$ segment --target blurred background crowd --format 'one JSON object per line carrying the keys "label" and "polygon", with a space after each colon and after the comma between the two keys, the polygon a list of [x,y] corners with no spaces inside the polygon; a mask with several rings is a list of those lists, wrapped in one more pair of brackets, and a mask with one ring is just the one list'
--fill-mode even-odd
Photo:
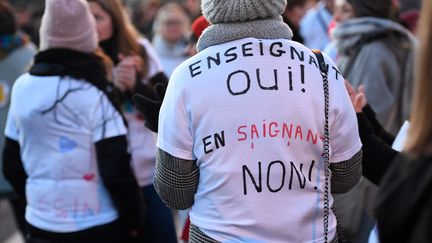
{"label": "blurred background crowd", "polygon": [[[401,83],[412,79],[412,64],[407,63],[411,57],[416,36],[417,22],[420,16],[421,5],[419,0],[364,1],[360,0],[289,0],[282,19],[292,30],[294,35],[293,39],[310,48],[322,50],[335,60],[344,75],[356,87],[365,85],[368,101],[377,114],[377,118],[388,132],[395,136],[405,120],[408,112],[404,107],[410,105],[405,103],[403,92],[410,92],[409,84],[401,88]],[[196,53],[195,45],[202,31],[210,24],[201,17],[201,0],[120,0],[123,8],[146,49],[149,62],[156,59],[153,72],[155,77],[160,70],[169,78],[174,69],[185,60]],[[0,2],[8,2],[12,7],[15,20],[17,33],[24,37],[21,41],[28,46],[29,51],[28,56],[32,59],[40,45],[39,31],[44,10],[44,0],[0,0]],[[344,215],[344,209],[359,212],[358,221],[348,213],[345,219],[341,216],[341,220],[351,220],[355,223],[345,231],[353,237],[353,242],[366,242],[374,223],[369,201],[376,192],[374,185],[362,182],[353,193],[358,195],[350,195],[345,199],[340,199],[340,203],[346,205],[354,198],[361,197],[361,204],[338,210]],[[12,190],[1,175],[0,178],[0,242],[22,242],[19,231],[19,226],[24,224],[19,217],[13,218],[11,207],[16,211],[22,210],[19,200],[15,200]],[[363,74],[369,72],[371,77],[389,76],[381,69],[371,71],[376,64],[364,60],[370,60],[372,53],[360,52],[363,45],[381,40],[383,46],[394,46],[397,50],[384,51],[378,44],[373,54],[394,60],[393,73],[402,80],[397,82],[399,89],[389,88],[388,95],[381,87],[364,84],[367,80]],[[12,67],[3,61],[9,53],[6,48],[7,40],[1,37],[8,31],[4,29],[6,18],[0,6],[0,79],[9,79],[13,81],[16,77],[2,77]],[[179,240],[184,239],[183,232],[187,223],[187,212],[173,212],[175,225],[176,236]],[[0,112],[1,128],[3,132],[7,113],[2,104],[8,93],[8,87],[0,85],[0,103],[2,109]],[[353,21],[341,27],[341,23],[361,17],[369,17],[387,20],[382,22],[377,21],[365,22],[364,18],[357,22]],[[103,42],[99,31],[100,46],[109,54],[109,42]],[[394,31],[405,37],[397,39],[389,38],[385,34]],[[115,64],[120,64],[125,58],[117,56],[111,56]],[[394,103],[400,103],[398,111],[392,112]],[[371,27],[380,25],[379,29]],[[375,25],[369,23],[380,23]]]}

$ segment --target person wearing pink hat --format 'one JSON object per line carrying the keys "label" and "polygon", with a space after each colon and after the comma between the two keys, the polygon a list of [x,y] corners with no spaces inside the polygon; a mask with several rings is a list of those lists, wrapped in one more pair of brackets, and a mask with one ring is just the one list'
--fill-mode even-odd
{"label": "person wearing pink hat", "polygon": [[121,107],[128,124],[128,131],[127,135],[132,167],[142,191],[145,199],[143,203],[147,209],[145,220],[147,222],[145,231],[141,238],[143,242],[154,242],[175,243],[177,239],[172,211],[162,203],[153,186],[153,179],[155,171],[155,165],[156,143],[154,133],[158,126],[148,126],[158,120],[157,113],[143,115],[133,106],[132,95],[136,93],[144,93],[153,94],[153,88],[157,85],[165,86],[168,81],[155,50],[147,39],[139,36],[126,14],[125,9],[118,0],[88,0],[91,11],[95,18],[98,32],[98,41],[101,48],[113,62],[114,66],[113,73],[113,84],[121,102]]}
{"label": "person wearing pink hat", "polygon": [[67,242],[110,243],[131,242],[143,227],[144,206],[138,184],[131,170],[124,118],[108,81],[111,72],[109,59],[98,50],[98,42],[95,21],[85,0],[46,0],[45,10],[40,31],[40,50],[29,72],[18,78],[13,87],[11,97],[11,103],[5,130],[6,141],[3,153],[3,167],[5,175],[17,193],[27,201],[25,218],[28,225],[27,241],[31,243],[62,243]]}

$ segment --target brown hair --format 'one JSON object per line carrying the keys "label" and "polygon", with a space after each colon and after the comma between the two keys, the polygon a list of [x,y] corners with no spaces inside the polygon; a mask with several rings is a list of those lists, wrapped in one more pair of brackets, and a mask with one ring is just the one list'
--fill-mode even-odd
{"label": "brown hair", "polygon": [[385,18],[387,19],[391,17],[393,5],[392,4],[392,0],[347,0],[347,2],[351,4],[357,17],[370,17]]}
{"label": "brown hair", "polygon": [[292,10],[293,9],[298,6],[303,6],[307,4],[308,2],[308,0],[291,0],[287,1],[286,9]]}
{"label": "brown hair", "polygon": [[138,43],[139,34],[131,23],[122,4],[121,0],[88,0],[88,2],[94,2],[98,4],[103,10],[109,14],[112,20],[113,29],[112,44],[112,53],[106,53],[112,58],[114,62],[118,61],[117,55],[120,53],[126,55],[136,55],[140,56],[143,60],[142,74],[144,78],[148,71],[148,56],[144,48]]}
{"label": "brown hair", "polygon": [[423,3],[418,32],[420,41],[420,51],[416,66],[416,76],[414,92],[414,99],[410,119],[410,127],[408,137],[405,148],[407,151],[416,154],[432,154],[432,108],[432,84],[431,80],[432,74],[432,67],[430,58],[432,55],[432,28],[432,4],[430,0],[424,0]]}
{"label": "brown hair", "polygon": [[15,34],[17,27],[16,21],[11,7],[7,2],[1,1],[0,2],[0,34]]}

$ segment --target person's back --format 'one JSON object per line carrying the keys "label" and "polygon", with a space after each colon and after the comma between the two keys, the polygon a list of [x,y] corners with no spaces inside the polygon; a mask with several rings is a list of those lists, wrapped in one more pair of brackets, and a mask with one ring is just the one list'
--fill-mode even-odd
{"label": "person's back", "polygon": [[5,132],[6,139],[3,155],[4,174],[19,196],[27,201],[26,213],[27,229],[26,237],[29,242],[125,242],[131,239],[131,231],[138,233],[142,224],[141,197],[138,186],[130,167],[130,155],[127,150],[126,127],[120,109],[114,100],[112,91],[108,83],[108,64],[105,56],[97,52],[98,43],[95,23],[86,1],[80,0],[73,1],[47,0],[40,33],[41,39],[40,51],[36,56],[29,72],[21,76],[14,84],[11,95],[11,102]]}
{"label": "person's back", "polygon": [[[182,111],[190,117],[187,124],[179,117],[161,114],[163,120],[175,120],[193,131],[193,152],[176,156],[183,158],[196,159],[200,172],[200,181],[190,215],[191,221],[211,236],[225,232],[218,240],[238,233],[236,240],[246,241],[256,239],[278,242],[309,240],[321,240],[323,233],[321,212],[323,203],[319,198],[324,194],[322,160],[324,111],[322,78],[313,53],[303,46],[291,41],[282,39],[268,40],[246,38],[207,48],[182,65],[170,81],[174,93],[168,93],[167,104],[177,102],[184,107]],[[339,114],[349,108],[346,103],[342,77],[336,80],[337,71],[330,69],[331,100],[331,114]],[[168,125],[167,130],[160,130],[160,146],[167,149],[164,138],[172,133],[180,133],[187,142],[191,136],[182,133],[173,126]],[[339,129],[348,129],[356,124],[352,117],[342,115],[348,120],[336,122],[331,126],[341,122],[332,133],[335,138]],[[350,153],[360,150],[357,138],[353,133],[345,142]],[[345,156],[336,149],[340,144],[335,143],[331,161],[345,161],[353,155]],[[330,236],[335,232],[335,220],[331,217]],[[301,62],[299,56],[290,54],[298,53],[305,58]],[[216,60],[219,52],[220,63],[211,60]],[[229,231],[227,225],[236,224]],[[289,224],[291,230],[283,230]],[[288,209],[282,205],[292,205]],[[281,208],[277,212],[271,208]],[[246,57],[242,54],[246,48]],[[178,99],[170,97],[183,97]]]}
{"label": "person's back", "polygon": [[419,34],[420,42],[420,54],[416,60],[419,65],[416,74],[413,103],[413,109],[410,115],[410,125],[403,151],[392,163],[380,184],[380,192],[376,204],[375,212],[377,216],[379,238],[381,243],[394,242],[425,243],[432,241],[432,235],[430,230],[432,226],[432,196],[431,191],[432,185],[431,130],[431,110],[432,98],[429,94],[432,90],[430,79],[432,72],[432,66],[430,60],[432,53],[431,41],[432,35],[431,27],[432,21],[432,6],[430,1],[422,1],[423,7],[421,14]]}
{"label": "person's back", "polygon": [[[336,27],[333,33],[336,48],[339,54],[338,62],[341,72],[356,88],[363,83],[369,103],[377,113],[377,117],[387,130],[394,135],[408,117],[412,95],[412,83],[416,41],[406,28],[389,19],[391,7],[391,0],[383,1],[379,5],[371,1],[359,1],[349,0],[348,4],[354,8],[354,15],[352,19],[347,20]],[[374,9],[367,8],[373,4]]]}
{"label": "person's back", "polygon": [[[12,8],[4,2],[0,2],[0,22],[2,22],[2,26],[0,28],[0,102],[0,128],[4,130],[9,105],[10,93],[14,82],[19,76],[27,71],[36,53],[36,47],[29,41],[29,37],[18,32],[15,17],[14,19]],[[0,175],[0,192],[9,191],[10,189],[9,185],[4,186],[4,180],[2,175]],[[0,148],[3,147],[4,138],[3,135],[0,139]]]}
{"label": "person's back", "polygon": [[[82,80],[77,80],[70,78],[61,78],[57,76],[42,77],[26,74],[16,81],[12,95],[11,120],[7,132],[8,137],[20,140],[20,144],[24,166],[28,175],[26,191],[27,195],[27,208],[26,217],[30,224],[58,232],[66,232],[79,230],[115,220],[118,216],[115,210],[99,175],[93,143],[104,137],[115,134],[121,135],[125,130],[121,117],[102,92],[92,85]],[[20,134],[13,134],[14,129],[18,130]]]}
{"label": "person's back", "polygon": [[[158,136],[158,155],[155,186],[163,200],[171,207],[186,208],[191,205],[191,242],[199,242],[199,236],[219,241],[264,242],[320,242],[337,240],[336,219],[329,210],[328,235],[324,233],[323,216],[326,191],[323,152],[324,122],[324,96],[323,79],[314,53],[302,45],[291,40],[291,31],[276,15],[284,10],[286,1],[278,1],[273,7],[263,1],[251,1],[255,4],[263,5],[260,13],[246,11],[244,16],[236,16],[238,9],[223,11],[233,6],[219,1],[203,1],[203,13],[212,24],[198,40],[198,54],[189,59],[176,69],[171,78],[160,113]],[[343,78],[327,56],[324,61],[330,66],[328,70],[330,99],[329,118],[332,167],[352,159],[361,149],[354,112],[345,90]],[[353,173],[350,182],[344,180],[343,191],[336,182],[331,189],[335,192],[346,191],[358,181],[359,166],[358,161],[347,166]],[[179,188],[175,186],[182,177],[172,176],[180,170],[185,177],[185,187]],[[274,14],[272,20],[262,19],[265,12]],[[178,195],[181,190],[185,190],[185,199]],[[332,180],[338,177],[339,172],[335,171]],[[183,165],[179,169],[175,162]]]}

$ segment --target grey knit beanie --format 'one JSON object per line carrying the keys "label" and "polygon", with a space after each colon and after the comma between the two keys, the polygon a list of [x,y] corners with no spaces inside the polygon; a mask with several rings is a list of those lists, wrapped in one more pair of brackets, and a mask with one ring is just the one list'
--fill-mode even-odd
{"label": "grey knit beanie", "polygon": [[203,14],[209,22],[213,24],[222,23],[241,22],[278,16],[282,14],[284,10],[288,0],[202,0],[201,6]]}

